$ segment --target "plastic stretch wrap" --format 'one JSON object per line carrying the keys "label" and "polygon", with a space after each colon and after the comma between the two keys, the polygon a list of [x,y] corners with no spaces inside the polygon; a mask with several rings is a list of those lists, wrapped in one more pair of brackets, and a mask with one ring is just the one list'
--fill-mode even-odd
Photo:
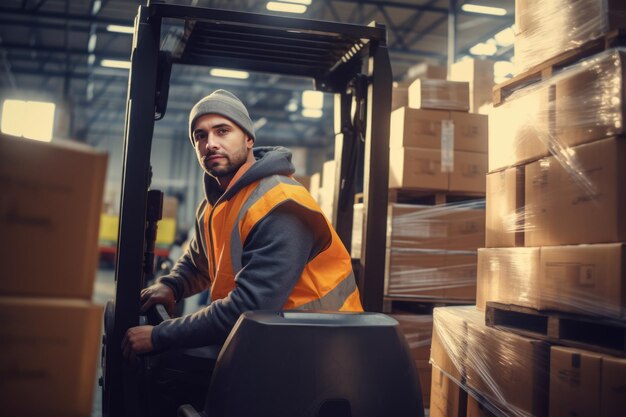
{"label": "plastic stretch wrap", "polygon": [[479,249],[478,258],[477,307],[483,310],[487,301],[524,306],[542,310],[552,310],[616,318],[626,318],[626,245],[622,243],[606,244],[559,246],[549,246],[538,248],[491,248]]}
{"label": "plastic stretch wrap", "polygon": [[[439,205],[420,205],[391,203],[388,207],[386,244],[387,249],[431,249],[465,251],[474,251],[478,248],[484,246],[485,220],[485,199],[478,199],[461,203],[455,203]],[[354,205],[354,214],[352,244],[352,256],[357,259],[360,255],[360,250],[362,239],[362,226],[363,204],[359,203]]]}
{"label": "plastic stretch wrap", "polygon": [[587,42],[600,37],[613,29],[626,27],[626,3],[620,0],[516,0],[516,8],[515,15],[517,32],[515,39],[515,59],[517,72],[521,72],[537,65],[563,52],[577,48]]}
{"label": "plastic stretch wrap", "polygon": [[400,328],[406,339],[410,349],[412,357],[416,360],[428,360],[430,356],[430,351],[433,323],[433,315],[401,314],[393,314],[392,317],[398,321]]}
{"label": "plastic stretch wrap", "polygon": [[[618,48],[604,52],[566,69],[548,80],[513,93],[490,117],[490,173],[487,178],[487,209],[489,216],[486,239],[489,246],[525,246],[530,247],[626,241],[626,223],[620,218],[626,207],[624,195],[626,172],[626,146],[624,136],[625,93],[624,82],[626,49]],[[518,168],[500,169],[516,164]]]}
{"label": "plastic stretch wrap", "polygon": [[437,308],[434,310],[433,337],[431,356],[431,363],[433,367],[444,372],[447,376],[486,406],[490,411],[499,416],[515,417],[548,416],[549,346],[543,342],[519,336],[486,326],[484,313],[478,312],[474,306]]}
{"label": "plastic stretch wrap", "polygon": [[410,249],[393,249],[388,252],[386,263],[385,294],[391,296],[414,296],[440,298],[461,299],[466,300],[475,298],[476,274],[476,252]]}
{"label": "plastic stretch wrap", "polygon": [[489,119],[489,171],[511,166],[552,154],[573,174],[580,170],[575,159],[571,156],[570,147],[607,137],[625,133],[624,115],[626,98],[624,84],[626,48],[614,48],[593,56],[567,68],[546,80],[515,91],[506,98],[503,104],[493,109]]}
{"label": "plastic stretch wrap", "polygon": [[[476,250],[484,245],[485,215],[483,199],[468,202],[433,206],[398,204],[390,204],[388,209],[385,289],[387,295],[404,296],[420,296],[438,298],[473,299],[475,295],[476,271]],[[362,213],[362,205],[356,204],[355,208],[352,257],[360,256]]]}
{"label": "plastic stretch wrap", "polygon": [[420,380],[423,402],[427,407],[430,401],[431,375],[431,367],[429,363],[433,321],[432,315],[400,314],[392,314],[391,316],[398,321],[400,328],[406,339],[409,346],[412,358],[414,359]]}

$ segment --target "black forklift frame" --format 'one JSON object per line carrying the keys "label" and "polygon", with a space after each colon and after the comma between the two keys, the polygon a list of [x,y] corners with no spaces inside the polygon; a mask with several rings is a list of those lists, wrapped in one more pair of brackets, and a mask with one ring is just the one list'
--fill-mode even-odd
{"label": "black forklift frame", "polygon": [[[103,400],[104,415],[111,416],[142,416],[140,374],[122,359],[120,345],[126,329],[139,324],[139,294],[145,283],[147,203],[151,177],[150,155],[154,125],[165,113],[171,64],[201,65],[309,77],[314,79],[316,90],[335,93],[336,116],[340,118],[341,134],[336,136],[335,157],[337,164],[334,224],[346,247],[350,248],[356,171],[363,165],[363,236],[360,263],[357,276],[363,305],[366,311],[381,312],[383,304],[387,204],[389,159],[389,132],[392,77],[384,25],[365,26],[197,7],[148,2],[147,6],[140,6],[135,22],[126,110],[120,225],[117,251],[115,303],[108,307],[112,323],[105,323],[105,362]],[[160,50],[162,21],[169,18],[185,20],[185,29],[177,48],[168,53]],[[356,101],[356,114],[351,117],[351,104]]]}

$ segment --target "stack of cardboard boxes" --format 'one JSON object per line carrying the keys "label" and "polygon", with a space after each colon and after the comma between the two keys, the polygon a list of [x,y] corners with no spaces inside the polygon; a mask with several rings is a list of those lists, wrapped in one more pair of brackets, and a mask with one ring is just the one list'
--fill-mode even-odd
{"label": "stack of cardboard boxes", "polygon": [[[500,416],[619,416],[626,406],[623,388],[626,384],[626,359],[594,352],[593,344],[588,343],[589,350],[563,347],[485,326],[485,306],[487,302],[515,305],[552,314],[563,312],[590,318],[589,337],[594,333],[593,320],[614,319],[617,326],[626,319],[626,224],[623,220],[626,204],[626,148],[624,124],[626,88],[624,84],[626,50],[616,48],[589,56],[544,80],[499,97],[503,99],[490,115],[489,173],[487,177],[487,202],[486,248],[479,250],[477,307],[435,309],[431,362],[433,366],[433,400],[438,388],[447,399],[463,398],[462,386],[490,412]],[[551,9],[550,24],[543,27],[520,29],[556,32],[554,21],[564,21],[562,30],[575,39],[577,27],[567,16],[573,13],[586,13],[591,21],[597,18],[610,22],[618,2],[569,2],[551,0],[539,2],[518,2],[518,11],[531,13],[544,23]],[[431,403],[431,416],[460,416],[470,412],[458,401],[449,401],[443,405]],[[549,41],[533,43],[537,57],[543,54]],[[598,3],[602,11],[598,17],[587,12],[590,3]],[[534,3],[536,7],[525,10],[525,3]]]}
{"label": "stack of cardboard boxes", "polygon": [[617,29],[623,29],[626,18],[626,3],[620,0],[547,0],[515,0],[515,22],[517,30],[515,38],[515,53],[517,70],[521,72],[538,65],[565,51],[575,50],[589,41],[602,37],[607,33]]}
{"label": "stack of cardboard boxes", "polygon": [[406,103],[392,111],[390,123],[390,154],[389,187],[461,192],[476,194],[485,193],[484,175],[487,171],[487,141],[488,127],[487,116],[467,112],[470,108],[470,82],[462,82],[433,79],[417,79],[408,86]]}
{"label": "stack of cardboard boxes", "polygon": [[107,161],[106,155],[76,144],[58,145],[0,135],[0,182],[3,192],[0,202],[0,244],[3,254],[0,270],[0,315],[4,322],[0,330],[0,415],[56,415],[91,416],[95,376],[100,344],[102,307],[91,303],[97,262],[98,226]]}
{"label": "stack of cardboard boxes", "polygon": [[[473,303],[476,291],[476,250],[484,244],[484,230],[485,220],[484,199],[458,203],[432,206],[391,203],[388,208],[386,246],[384,295],[388,297],[399,299],[416,299],[436,301],[465,301]],[[353,236],[351,253],[353,258],[359,258],[361,246],[362,204],[356,204],[354,210]]]}
{"label": "stack of cardboard boxes", "polygon": [[[461,65],[471,72],[466,81],[451,81],[423,78],[412,81],[407,89],[406,102],[391,113],[390,146],[390,172],[389,187],[395,190],[407,190],[431,193],[451,193],[474,197],[484,195],[485,183],[483,176],[486,172],[488,124],[487,116],[468,112],[475,98],[479,100],[482,83],[473,76],[485,65],[479,61],[471,60]],[[391,204],[388,210],[388,222],[385,295],[395,297],[411,296],[436,300],[473,300],[475,280],[475,251],[485,240],[481,228],[484,223],[484,211],[480,200],[461,203],[431,206]],[[355,215],[355,229],[352,236],[358,236],[359,217]]]}

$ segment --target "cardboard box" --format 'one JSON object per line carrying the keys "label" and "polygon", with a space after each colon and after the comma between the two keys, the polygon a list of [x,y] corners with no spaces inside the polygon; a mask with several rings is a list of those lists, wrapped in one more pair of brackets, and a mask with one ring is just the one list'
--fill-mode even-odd
{"label": "cardboard box", "polygon": [[416,109],[435,109],[446,110],[469,111],[469,83],[439,80],[417,79],[408,87],[408,93],[409,107]]}
{"label": "cardboard box", "polygon": [[408,69],[406,73],[407,79],[411,80],[411,81],[419,78],[422,79],[433,79],[446,80],[447,76],[447,67],[443,66],[435,65],[427,63],[419,63],[412,66]]}
{"label": "cardboard box", "polygon": [[433,381],[435,378],[437,371],[442,371],[447,375],[457,381],[464,381],[467,376],[467,319],[464,314],[469,311],[474,318],[477,314],[472,307],[455,307],[451,308],[445,307],[438,307],[433,310],[433,330],[430,361],[433,367]]}
{"label": "cardboard box", "polygon": [[425,408],[430,406],[431,391],[432,369],[428,359],[422,360],[416,360],[415,363],[418,373],[419,378],[422,397],[422,401]]}
{"label": "cardboard box", "polygon": [[525,224],[525,246],[544,246],[589,243],[605,243],[626,241],[626,219],[623,215],[626,209],[626,142],[621,139],[610,138],[599,141],[570,148],[568,163],[563,167],[560,161],[553,157],[546,158],[526,166],[525,179],[525,197],[526,201]]}
{"label": "cardboard box", "polygon": [[600,406],[601,380],[602,355],[576,349],[554,346],[550,349],[550,396],[549,401],[550,417],[568,417],[572,416],[589,417],[599,416]]}
{"label": "cardboard box", "polygon": [[321,174],[319,173],[315,173],[311,176],[310,181],[309,192],[318,204],[320,203],[320,199],[319,195],[321,186]]}
{"label": "cardboard box", "polygon": [[574,6],[570,0],[516,0],[515,19],[517,32],[515,39],[515,49],[516,61],[521,71],[539,64],[567,50],[573,49],[614,29],[624,28],[626,24],[626,4],[620,0],[578,0]]}
{"label": "cardboard box", "polygon": [[542,290],[540,286],[540,277],[541,253],[540,248],[483,248],[478,250],[478,265],[476,306],[478,310],[484,311],[488,301],[524,306],[538,309],[542,308]]}
{"label": "cardboard box", "polygon": [[550,118],[553,100],[550,86],[544,83],[540,83],[536,86],[531,86],[518,91],[509,97],[502,105],[495,107],[489,117],[489,171],[495,171],[506,167],[518,165],[549,155],[548,146],[553,135]]}
{"label": "cardboard box", "polygon": [[0,415],[39,416],[91,416],[92,412],[96,366],[99,359],[102,312],[102,307],[83,300],[18,298],[0,297],[0,314],[5,322],[0,328],[0,375],[0,393]]}
{"label": "cardboard box", "polygon": [[[471,251],[484,246],[485,212],[480,206],[480,201],[474,204],[468,203],[463,205],[441,206],[432,206],[401,204],[393,203],[388,205],[388,209],[386,247],[397,249],[403,248],[412,249],[437,249]],[[352,234],[352,257],[360,258],[360,248],[362,239],[363,203],[354,204],[354,210]]]}
{"label": "cardboard box", "polygon": [[612,417],[622,415],[626,407],[626,359],[613,357],[604,355],[602,362],[601,396],[600,417]]}
{"label": "cardboard box", "polygon": [[97,266],[99,225],[107,160],[107,155],[84,145],[57,142],[47,143],[4,136],[0,137],[0,187],[4,191],[0,203],[0,243],[5,261],[0,263],[0,294],[26,296],[67,297],[91,299]]}
{"label": "cardboard box", "polygon": [[477,113],[481,106],[491,103],[492,99],[492,89],[494,85],[494,61],[486,59],[469,58],[455,63],[451,66],[449,79],[453,81],[460,81],[469,82],[470,94],[470,113]]}
{"label": "cardboard box", "polygon": [[392,103],[391,110],[393,111],[399,108],[408,106],[408,87],[412,81],[404,81],[406,82],[394,83],[392,90]]}
{"label": "cardboard box", "polygon": [[454,126],[454,148],[457,150],[482,153],[487,153],[488,149],[488,131],[489,133],[488,117],[485,115],[451,111],[450,116]]}
{"label": "cardboard box", "polygon": [[390,148],[389,188],[415,188],[441,190],[448,190],[448,174],[441,171],[441,154],[440,150],[403,147],[401,148]]}
{"label": "cardboard box", "polygon": [[432,376],[430,403],[430,417],[466,417],[467,393],[441,371],[437,369],[433,369]]}
{"label": "cardboard box", "polygon": [[488,155],[484,153],[458,151],[454,151],[454,167],[452,172],[450,172],[449,183],[449,191],[476,193],[486,193],[486,182],[485,177],[487,173]]}
{"label": "cardboard box", "polygon": [[467,410],[467,417],[496,417],[496,415],[491,412],[486,405],[482,404],[470,395],[468,395]]}
{"label": "cardboard box", "polygon": [[395,110],[391,113],[390,124],[390,147],[413,147],[435,149],[441,149],[442,145],[441,136],[441,121],[449,119],[450,112],[441,110],[433,110],[413,109],[406,107],[402,107]]}
{"label": "cardboard box", "polygon": [[433,110],[413,109],[406,107],[402,107],[393,111],[391,115],[390,147],[413,147],[433,149],[441,149],[446,142],[442,140],[442,120],[451,120],[453,124],[453,139],[452,149],[466,151],[487,153],[487,147],[488,123],[487,116],[460,112],[451,112],[440,110]]}
{"label": "cardboard box", "polygon": [[395,249],[405,248],[410,249],[436,249],[472,251],[484,245],[484,233],[485,211],[474,207],[479,205],[451,206],[428,206],[399,204],[393,203],[388,206],[387,247]]}
{"label": "cardboard box", "polygon": [[541,248],[541,275],[539,292],[542,296],[542,307],[549,310],[588,314],[619,318],[626,318],[626,243],[570,246],[553,246]]}
{"label": "cardboard box", "polygon": [[431,339],[432,335],[432,315],[398,314],[392,314],[391,316],[398,321],[400,328],[406,339],[419,376],[423,403],[427,407],[430,401],[431,367],[429,363]]}
{"label": "cardboard box", "polygon": [[527,338],[503,331],[487,327],[484,320],[484,314],[477,312],[477,318],[473,314],[467,318],[468,325],[467,352],[468,361],[467,372],[467,383],[470,388],[480,393],[488,401],[503,410],[515,410],[514,415],[525,415],[544,417],[548,415],[549,359],[549,345],[541,341]]}
{"label": "cardboard box", "polygon": [[432,315],[402,314],[392,314],[391,316],[398,321],[400,329],[404,335],[410,348],[412,358],[417,361],[422,359],[427,361],[430,357],[430,352],[433,323],[433,319]]}
{"label": "cardboard box", "polygon": [[476,257],[474,253],[462,254],[458,252],[402,249],[388,249],[386,253],[385,284],[385,294],[391,296],[412,296],[437,299],[473,300],[476,292]]}
{"label": "cardboard box", "polygon": [[616,49],[594,56],[588,60],[588,65],[579,66],[563,73],[555,82],[556,94],[555,104],[556,136],[560,144],[570,147],[621,134],[626,132],[626,88],[624,80],[626,73],[626,52]]}
{"label": "cardboard box", "polygon": [[486,233],[485,238],[487,247],[515,247],[524,245],[524,235],[523,231],[524,223],[524,167],[513,167],[508,169],[487,174],[486,179]]}
{"label": "cardboard box", "polygon": [[322,181],[322,185],[319,190],[320,207],[328,219],[332,221],[334,212],[336,193],[335,185],[336,175],[336,167],[337,165],[335,160],[331,160],[324,162],[321,181]]}
{"label": "cardboard box", "polygon": [[489,410],[488,406],[483,404],[479,402],[474,398],[470,395],[468,395],[467,411],[466,417],[498,417]]}

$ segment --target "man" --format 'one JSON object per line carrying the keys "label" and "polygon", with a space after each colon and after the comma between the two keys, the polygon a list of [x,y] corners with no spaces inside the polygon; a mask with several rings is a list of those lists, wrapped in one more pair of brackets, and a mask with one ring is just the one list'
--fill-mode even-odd
{"label": "man", "polygon": [[291,178],[295,170],[291,162],[291,153],[283,147],[253,147],[255,140],[253,124],[243,103],[229,91],[217,90],[197,103],[190,112],[189,133],[198,161],[204,171],[205,200],[197,208],[196,233],[186,252],[178,261],[170,274],[141,292],[142,312],[157,303],[164,304],[170,313],[176,301],[210,288],[211,304],[194,314],[166,321],[156,326],[137,326],[128,330],[122,344],[124,357],[175,347],[196,347],[223,343],[239,316],[245,311],[265,309],[277,310],[304,309],[362,311],[349,254],[307,190]]}

